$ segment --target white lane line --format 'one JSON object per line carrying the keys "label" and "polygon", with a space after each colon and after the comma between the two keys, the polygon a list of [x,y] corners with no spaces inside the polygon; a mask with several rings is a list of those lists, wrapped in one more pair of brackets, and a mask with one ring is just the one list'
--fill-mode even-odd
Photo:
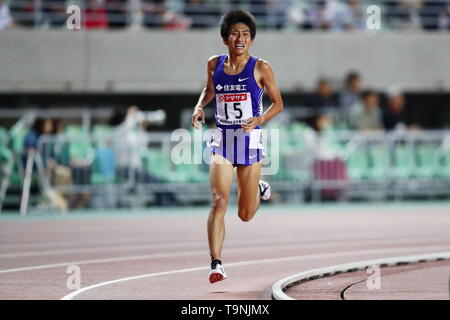
{"label": "white lane line", "polygon": [[[15,258],[30,257],[48,255],[61,255],[79,253],[115,252],[124,250],[131,251],[137,251],[147,249],[174,248],[189,248],[199,246],[205,246],[206,241],[202,240],[203,241],[182,242],[151,244],[142,244],[140,245],[134,244],[118,246],[107,246],[84,248],[77,248],[53,250],[8,253],[0,254],[0,258],[6,259],[9,258]],[[271,243],[264,244],[264,241],[268,241],[267,237],[263,238],[255,238],[247,240],[230,240],[226,242],[229,244],[258,244],[261,245],[274,244],[274,240],[269,242]],[[298,238],[291,238],[275,242],[275,243],[280,244],[298,242]]]}
{"label": "white lane line", "polygon": [[[204,250],[186,251],[187,250],[182,251],[141,255],[108,258],[88,260],[74,261],[42,265],[31,266],[0,270],[0,274],[24,271],[30,271],[53,268],[62,267],[73,265],[99,264],[103,263],[114,262],[128,261],[141,260],[176,257],[203,255],[208,256],[208,250],[206,246]],[[272,249],[288,249],[299,248],[299,244],[292,244],[280,243],[272,246],[263,245],[256,247],[252,247],[228,248],[223,251],[227,253],[236,253],[250,251],[254,252],[261,251],[266,251]],[[325,247],[329,247],[328,243]],[[205,245],[204,240],[202,245]]]}
{"label": "white lane line", "polygon": [[[111,238],[102,236],[91,240],[68,240],[54,239],[53,241],[16,243],[4,244],[6,243],[0,243],[0,251],[9,250],[26,249],[35,251],[38,250],[42,250],[46,248],[55,249],[55,247],[72,246],[81,246],[79,245],[91,246],[100,244],[105,246],[126,245],[133,245],[133,243],[139,243],[162,242],[167,241],[166,237],[162,238],[146,237],[121,237]],[[369,237],[367,232],[357,233],[352,232],[352,236],[345,237],[345,234],[337,240],[335,236],[324,240],[323,233],[310,234],[306,237],[300,237],[296,235],[295,241],[318,241],[323,242],[323,240],[336,241],[348,240],[353,241],[357,238],[360,240],[375,240],[380,237],[378,233],[374,233]],[[430,235],[430,230],[428,230],[426,234],[420,234],[418,231],[411,235],[407,235],[400,237],[390,236],[385,239],[403,239],[406,237],[416,238],[420,239],[425,238],[436,237],[440,232],[437,231]],[[250,238],[244,239],[240,238],[241,243],[246,243],[254,239],[262,241],[258,239],[268,239],[262,237],[260,238]],[[441,232],[443,236],[447,237],[447,233]],[[66,248],[62,248],[58,250],[63,250]],[[68,248],[72,250],[77,248]],[[11,254],[7,252],[3,254]],[[443,231],[440,228],[439,231]],[[191,241],[195,241],[193,238]]]}
{"label": "white lane line", "polygon": [[[65,262],[51,264],[31,266],[7,269],[0,270],[0,274],[26,271],[30,271],[54,268],[63,267],[71,265],[76,265],[97,264],[113,262],[131,261],[164,258],[201,255],[209,255],[206,246],[204,250],[186,251],[140,255],[120,257],[116,257],[99,259],[85,260]],[[267,251],[275,249],[292,249],[299,248],[299,244],[292,244],[286,245],[285,243],[281,243],[274,246],[247,247],[241,248],[229,248],[224,250],[225,253],[229,254],[250,251],[254,252],[261,251]],[[442,248],[442,246],[425,246],[421,247],[410,247],[410,249],[422,248],[426,250],[430,248]],[[329,247],[329,243],[324,246]],[[382,251],[383,249],[378,249]]]}
{"label": "white lane line", "polygon": [[320,277],[328,274],[331,276],[337,272],[345,273],[349,270],[363,270],[369,266],[382,265],[395,266],[398,262],[409,263],[413,263],[421,261],[431,261],[439,259],[450,259],[450,252],[435,252],[433,253],[423,254],[410,256],[392,257],[366,261],[354,262],[353,263],[337,265],[324,268],[314,269],[289,276],[278,281],[272,286],[272,297],[276,300],[295,300],[295,299],[287,295],[284,291],[287,287],[294,283],[301,281],[307,281],[312,279],[310,278]]}
{"label": "white lane line", "polygon": [[[330,253],[294,256],[276,258],[253,260],[232,263],[228,263],[225,265],[227,269],[232,267],[245,266],[255,264],[281,262],[303,260],[337,257],[359,255],[375,254],[379,253],[386,254],[400,252],[417,251],[423,249],[423,248],[436,249],[436,247],[418,247],[412,248],[406,247],[408,248],[398,248],[382,249],[368,250],[352,251],[336,253],[337,252]],[[132,280],[175,274],[199,271],[204,270],[209,270],[209,266],[203,266],[199,267],[195,267],[191,268],[174,270],[170,271],[146,274],[122,278],[104,282],[102,282],[86,287],[77,290],[61,298],[61,300],[71,300],[76,296],[87,291],[97,288],[113,284]],[[440,246],[438,250],[443,250]]]}
{"label": "white lane line", "polygon": [[[125,250],[131,250],[167,248],[188,247],[204,245],[207,243],[203,240],[199,241],[190,241],[192,242],[182,241],[169,243],[147,244],[136,244],[116,245],[113,243],[107,246],[93,247],[71,248],[48,250],[38,251],[16,252],[0,254],[0,258],[13,258],[28,257],[48,255],[59,254],[86,253],[97,252],[111,252]],[[226,242],[230,244],[240,244],[244,243],[249,244],[261,244],[261,242],[268,241],[267,237],[259,238],[232,240]],[[282,241],[278,241],[278,243],[291,242],[298,242],[299,238],[289,238]],[[147,242],[152,242],[159,241],[163,242],[168,239],[146,239]],[[269,243],[273,244],[273,240]],[[74,242],[72,243],[76,244],[78,243]]]}
{"label": "white lane line", "polygon": [[[169,243],[147,244],[131,244],[114,246],[116,245],[94,247],[70,248],[49,250],[6,253],[0,254],[0,259],[6,259],[32,257],[41,257],[47,255],[63,255],[87,253],[98,253],[128,251],[136,251],[149,249],[172,248],[177,248],[203,246],[205,242],[203,241],[194,241],[190,242],[179,242]],[[257,244],[264,245],[264,241],[267,241],[267,238],[254,238],[243,241],[242,239],[236,240],[228,240],[227,244],[239,244],[243,243],[248,244]],[[311,238],[307,243],[297,237],[282,240],[277,243],[294,243],[303,242],[304,247],[311,244]],[[369,238],[357,240],[360,243],[366,241],[378,243],[392,242],[394,239],[386,238],[378,239]],[[336,243],[335,239],[322,241],[318,244],[313,244],[318,247],[321,245],[328,246],[332,243]],[[437,242],[448,240],[442,236],[427,236],[428,240],[432,239]],[[395,239],[395,243],[398,245],[400,243],[410,243],[411,239]],[[275,244],[272,240],[269,244]],[[424,237],[419,238],[424,240]]]}
{"label": "white lane line", "polygon": [[[90,248],[79,248],[55,250],[39,251],[16,253],[0,254],[0,258],[17,258],[50,255],[61,255],[79,253],[118,252],[126,250],[129,251],[137,251],[147,249],[176,248],[190,248],[198,246],[206,246],[206,241],[196,241],[194,242],[182,242],[163,244],[130,245],[118,246],[113,246]],[[263,243],[267,241],[267,237],[258,239],[256,238],[247,240],[231,240],[226,242],[229,244],[241,244],[245,241],[245,244],[258,244],[258,247],[267,247],[268,244],[275,245],[285,245],[291,243],[299,242],[298,239],[283,239],[283,241],[270,241],[270,243]],[[323,246],[330,246],[327,244]]]}
{"label": "white lane line", "polygon": [[12,253],[0,254],[0,258],[4,259],[11,258],[33,257],[37,256],[52,255],[64,255],[68,254],[91,253],[105,252],[130,251],[135,251],[147,249],[175,248],[184,247],[188,247],[199,246],[204,245],[205,241],[198,241],[194,242],[186,242],[163,244],[132,245],[112,246],[102,247],[84,248],[64,249],[56,250],[36,251],[30,252]]}

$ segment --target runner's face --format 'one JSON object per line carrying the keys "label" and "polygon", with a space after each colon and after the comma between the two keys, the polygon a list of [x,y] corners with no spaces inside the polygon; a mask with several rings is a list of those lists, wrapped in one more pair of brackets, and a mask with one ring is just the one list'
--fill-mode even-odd
{"label": "runner's face", "polygon": [[232,26],[228,38],[223,42],[228,46],[229,52],[238,55],[244,54],[248,53],[249,47],[254,43],[251,39],[251,35],[250,28],[246,24],[242,23],[237,23]]}

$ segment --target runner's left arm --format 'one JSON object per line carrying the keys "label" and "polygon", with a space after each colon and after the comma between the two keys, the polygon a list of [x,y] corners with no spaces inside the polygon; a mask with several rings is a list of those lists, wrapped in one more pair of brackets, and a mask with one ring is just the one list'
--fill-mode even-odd
{"label": "runner's left arm", "polygon": [[244,131],[248,132],[260,125],[266,122],[272,118],[283,110],[284,106],[280,91],[276,83],[275,77],[273,73],[272,69],[269,63],[263,60],[259,60],[256,66],[255,75],[257,81],[261,83],[266,91],[271,101],[271,105],[269,107],[261,116],[248,119],[247,124],[241,125]]}

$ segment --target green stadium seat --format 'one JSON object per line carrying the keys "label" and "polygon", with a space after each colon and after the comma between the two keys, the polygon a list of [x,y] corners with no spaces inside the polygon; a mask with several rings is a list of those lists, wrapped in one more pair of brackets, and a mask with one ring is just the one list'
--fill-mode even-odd
{"label": "green stadium seat", "polygon": [[95,136],[103,136],[111,134],[113,130],[113,127],[109,125],[103,124],[98,124],[93,126],[92,131]]}
{"label": "green stadium seat", "polygon": [[9,141],[8,131],[4,128],[0,126],[0,163],[7,162],[11,159],[12,156],[11,151],[8,145]]}
{"label": "green stadium seat", "polygon": [[368,146],[368,150],[370,161],[370,168],[368,171],[368,180],[374,180],[385,179],[389,177],[389,152],[387,146],[380,145]]}
{"label": "green stadium seat", "polygon": [[22,128],[17,130],[13,133],[11,133],[12,137],[12,149],[15,153],[22,154],[24,151],[24,141],[27,134],[29,130],[28,128]]}
{"label": "green stadium seat", "polygon": [[147,173],[163,181],[169,181],[169,176],[171,171],[170,164],[171,164],[170,160],[170,156],[164,153],[161,149],[155,148],[148,148],[140,150],[141,156],[144,162],[144,166]]}
{"label": "green stadium seat", "polygon": [[93,164],[93,170],[91,179],[93,184],[110,184],[114,183],[115,179],[115,163],[114,150],[110,147],[98,147],[95,151],[95,156]]}
{"label": "green stadium seat", "polygon": [[89,138],[89,134],[80,126],[74,125],[70,125],[66,127],[65,133],[68,139],[69,143],[68,147],[68,151],[70,158],[70,162],[76,161],[77,162],[92,163],[95,154],[91,142]]}
{"label": "green stadium seat", "polygon": [[362,180],[368,178],[369,165],[368,161],[368,157],[365,148],[359,147],[347,153],[346,159],[346,163],[349,176],[351,180]]}
{"label": "green stadium seat", "polygon": [[114,130],[111,126],[103,124],[98,124],[93,126],[92,131],[94,138],[93,145],[95,156],[93,164],[92,181],[93,184],[111,184],[115,182],[116,178],[116,171],[115,156],[113,148],[111,146],[111,141],[110,136]]}
{"label": "green stadium seat", "polygon": [[394,177],[402,179],[415,178],[417,173],[414,147],[404,144],[406,145],[400,145],[394,146],[394,159],[393,172]]}
{"label": "green stadium seat", "polygon": [[441,149],[442,166],[439,171],[439,175],[437,176],[444,178],[450,178],[450,149]]}
{"label": "green stadium seat", "polygon": [[439,177],[441,169],[441,156],[438,147],[435,145],[429,144],[417,146],[418,162],[419,166],[418,167],[417,173],[419,177],[426,178],[434,178]]}

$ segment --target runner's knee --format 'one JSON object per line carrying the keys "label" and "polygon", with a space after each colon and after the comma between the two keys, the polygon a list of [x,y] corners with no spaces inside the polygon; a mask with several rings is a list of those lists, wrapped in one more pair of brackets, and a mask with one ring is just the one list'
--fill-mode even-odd
{"label": "runner's knee", "polygon": [[238,215],[243,222],[247,222],[251,220],[253,217],[255,212],[253,210],[247,209],[239,209],[238,214]]}
{"label": "runner's knee", "polygon": [[227,195],[220,194],[217,194],[213,195],[212,203],[212,207],[215,209],[225,209],[227,208],[229,196]]}

